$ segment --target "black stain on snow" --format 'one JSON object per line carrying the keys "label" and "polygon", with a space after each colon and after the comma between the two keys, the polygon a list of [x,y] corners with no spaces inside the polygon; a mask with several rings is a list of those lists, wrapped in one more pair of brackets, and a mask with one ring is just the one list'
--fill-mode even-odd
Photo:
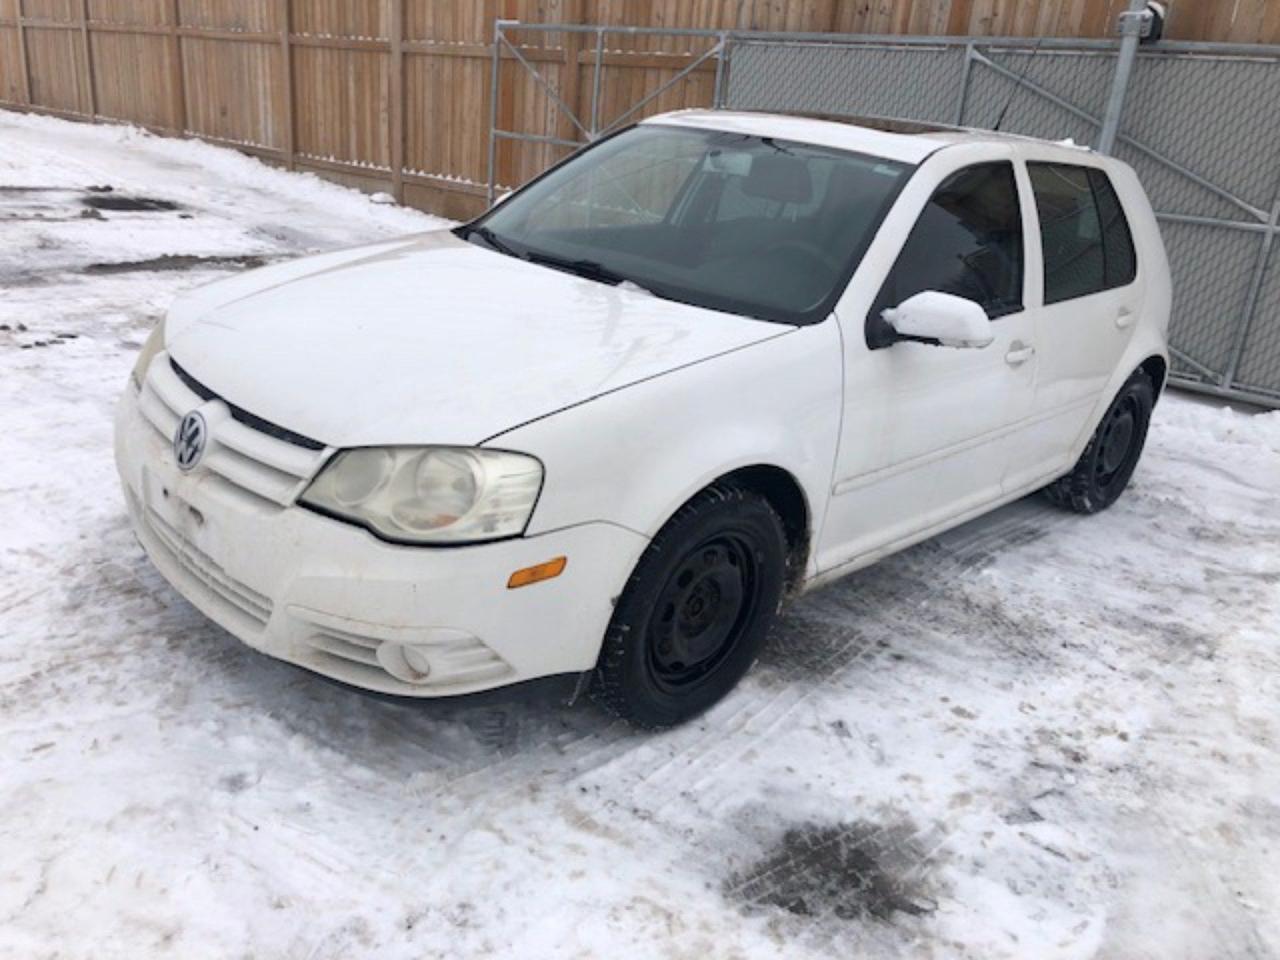
{"label": "black stain on snow", "polygon": [[915,831],[909,823],[885,826],[863,821],[829,825],[804,824],[787,830],[781,838],[760,860],[734,876],[725,885],[725,894],[750,909],[776,908],[798,917],[815,918],[831,916],[844,921],[874,919],[887,922],[897,914],[917,916],[931,912],[935,905],[926,894],[924,874],[927,859],[914,841]]}

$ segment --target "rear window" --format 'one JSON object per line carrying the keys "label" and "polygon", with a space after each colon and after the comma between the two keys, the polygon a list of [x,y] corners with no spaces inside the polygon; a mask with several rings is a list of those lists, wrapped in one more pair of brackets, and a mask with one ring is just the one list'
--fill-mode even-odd
{"label": "rear window", "polygon": [[1131,284],[1136,275],[1136,258],[1130,230],[1118,198],[1106,174],[1099,170],[1063,164],[1029,163],[1028,168],[1039,216],[1044,264],[1044,303],[1052,304]]}

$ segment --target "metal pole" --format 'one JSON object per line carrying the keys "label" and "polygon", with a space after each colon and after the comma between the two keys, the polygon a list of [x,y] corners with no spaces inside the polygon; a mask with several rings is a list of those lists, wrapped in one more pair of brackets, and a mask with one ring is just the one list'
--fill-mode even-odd
{"label": "metal pole", "polygon": [[19,74],[23,92],[23,98],[26,105],[33,106],[32,91],[32,81],[28,50],[28,45],[23,0],[17,0],[16,19],[20,66]]}
{"label": "metal pole", "polygon": [[[293,171],[296,167],[296,135],[297,125],[291,42],[292,26],[292,5],[290,0],[280,0],[279,18],[280,26],[280,50],[283,78],[284,104],[284,124],[282,150],[286,168]],[[181,42],[180,25],[180,0],[176,0],[171,10],[173,23],[171,29],[180,49]],[[178,64],[178,73],[181,78],[183,72],[183,63]],[[183,106],[184,118],[188,115],[184,95]]]}
{"label": "metal pole", "polygon": [[392,0],[391,7],[389,74],[389,95],[390,115],[388,127],[392,193],[397,203],[404,203],[404,149],[405,145],[403,43],[405,8],[405,0]]}
{"label": "metal pole", "polygon": [[500,75],[500,49],[503,21],[495,19],[494,25],[491,78],[490,126],[487,171],[487,202],[489,206],[493,205],[495,198],[496,163],[499,85]]}
{"label": "metal pole", "polygon": [[[604,31],[603,27],[597,27],[594,57],[593,84],[591,100],[591,108],[589,140],[594,141],[597,137],[599,129],[599,105],[602,82],[603,60],[603,43]],[[598,166],[590,169],[587,192],[588,198],[593,198],[596,187]],[[587,227],[593,226],[595,204],[589,200],[586,205]]]}
{"label": "metal pole", "polygon": [[963,125],[973,64],[976,52],[973,44],[968,44],[965,48],[964,59],[959,87],[959,93],[954,124],[959,127]]}
{"label": "metal pole", "polygon": [[1096,148],[1102,154],[1112,153],[1119,128],[1132,67],[1135,59],[1143,22],[1141,16],[1146,10],[1146,0],[1129,0],[1128,12],[1121,15],[1120,22],[1122,35],[1111,89],[1105,110]]}
{"label": "metal pole", "polygon": [[604,31],[603,27],[597,27],[591,105],[590,130],[588,136],[591,141],[596,138],[599,127],[599,99],[601,90],[602,74],[603,41]]}
{"label": "metal pole", "polygon": [[1241,311],[1239,326],[1234,337],[1220,384],[1224,389],[1233,386],[1248,345],[1250,328],[1262,306],[1260,298],[1276,234],[1280,226],[1280,202],[1276,202],[1271,212],[1270,227],[1264,235],[1250,281],[1245,303]]}
{"label": "metal pole", "polygon": [[80,27],[83,52],[86,66],[87,78],[87,87],[89,96],[90,116],[96,120],[98,115],[93,52],[89,24],[89,0],[81,0],[80,11]]}
{"label": "metal pole", "polygon": [[723,105],[723,80],[725,63],[728,51],[728,35],[721,32],[717,46],[717,54],[712,105],[714,109],[721,109]]}

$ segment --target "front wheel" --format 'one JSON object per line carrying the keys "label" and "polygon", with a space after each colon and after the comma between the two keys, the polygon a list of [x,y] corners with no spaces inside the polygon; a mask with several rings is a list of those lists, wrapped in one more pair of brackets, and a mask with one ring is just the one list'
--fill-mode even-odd
{"label": "front wheel", "polygon": [[685,504],[656,536],[639,561],[618,602],[605,637],[591,690],[593,697],[609,711],[641,727],[658,728],[677,724],[709,708],[734,686],[755,660],[779,606],[787,570],[787,543],[781,518],[764,497],[735,487],[715,485]]}
{"label": "front wheel", "polygon": [[1131,479],[1143,449],[1155,397],[1153,384],[1144,372],[1138,371],[1123,385],[1102,419],[1072,472],[1045,488],[1046,495],[1053,503],[1083,514],[1097,513],[1114,503]]}

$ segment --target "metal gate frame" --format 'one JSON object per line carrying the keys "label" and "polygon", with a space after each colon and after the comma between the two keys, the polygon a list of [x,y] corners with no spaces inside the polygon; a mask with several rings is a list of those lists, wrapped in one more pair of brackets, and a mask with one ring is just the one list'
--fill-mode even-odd
{"label": "metal gate frame", "polygon": [[[1118,142],[1206,190],[1245,213],[1248,221],[1157,211],[1157,219],[1257,234],[1257,250],[1241,314],[1221,373],[1172,347],[1171,356],[1200,377],[1173,372],[1170,378],[1181,387],[1280,409],[1280,391],[1259,393],[1236,384],[1236,377],[1257,314],[1271,254],[1280,230],[1280,177],[1271,208],[1260,208],[1123,132],[1123,108],[1137,49],[1138,24],[1131,13],[1121,15],[1121,39],[947,37],[717,30],[548,23],[495,19],[492,49],[487,198],[492,205],[497,195],[497,145],[500,140],[550,144],[575,150],[618,128],[663,93],[681,83],[695,70],[714,58],[715,76],[711,108],[724,109],[735,49],[751,45],[788,46],[842,46],[854,48],[965,49],[953,122],[963,126],[975,68],[989,70],[1098,129],[1094,150],[1109,153]],[[599,117],[607,36],[656,36],[711,40],[711,47],[693,57],[671,78],[614,118]],[[1103,116],[1096,116],[993,60],[991,54],[1002,52],[1079,51],[1116,54],[1112,85]],[[511,34],[521,32],[587,34],[595,37],[589,117],[580,118],[512,40]],[[579,140],[504,129],[498,123],[502,60],[506,55],[521,64],[583,139]],[[1280,59],[1280,45],[1161,41],[1157,52],[1200,56]]]}
{"label": "metal gate frame", "polygon": [[[682,81],[701,65],[713,57],[717,63],[712,107],[719,108],[723,105],[723,87],[732,31],[569,24],[535,23],[499,19],[494,22],[491,65],[490,123],[487,168],[487,200],[492,205],[496,196],[497,143],[502,139],[548,144],[577,149],[612,131],[653,100]],[[669,80],[631,106],[622,114],[602,124],[598,113],[604,65],[604,38],[608,35],[683,37],[715,40],[714,46],[696,57]],[[595,35],[590,114],[585,124],[561,98],[546,79],[509,38],[510,31],[555,32]],[[508,53],[525,68],[558,109],[586,139],[581,141],[498,128],[501,73],[500,66],[504,52]]]}

